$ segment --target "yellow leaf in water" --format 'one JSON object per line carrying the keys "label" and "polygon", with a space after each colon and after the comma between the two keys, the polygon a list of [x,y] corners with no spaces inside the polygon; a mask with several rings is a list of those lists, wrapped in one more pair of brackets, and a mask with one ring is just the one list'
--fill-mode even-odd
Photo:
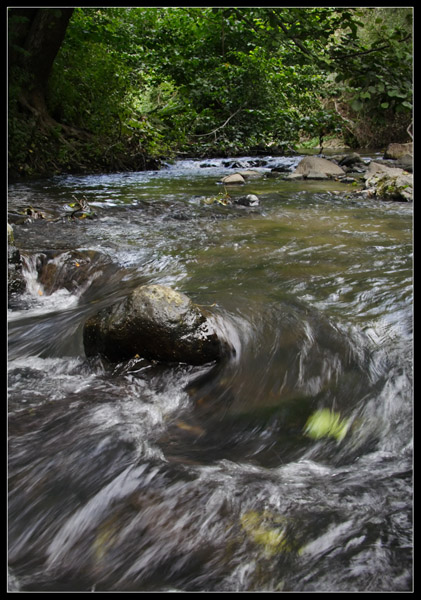
{"label": "yellow leaf in water", "polygon": [[38,295],[42,296],[43,294],[42,290],[38,290]]}
{"label": "yellow leaf in water", "polygon": [[203,435],[205,432],[205,430],[199,426],[196,426],[190,425],[182,421],[176,421],[176,426],[181,429],[187,431],[196,435]]}
{"label": "yellow leaf in water", "polygon": [[[294,550],[293,544],[286,538],[285,520],[277,518],[266,511],[259,513],[255,511],[248,511],[240,517],[241,526],[251,540],[262,548],[266,556],[270,557],[280,553],[290,552]],[[282,525],[280,521],[284,522]]]}
{"label": "yellow leaf in water", "polygon": [[312,414],[308,419],[305,426],[305,434],[314,439],[320,439],[324,437],[333,437],[338,441],[342,441],[346,434],[349,428],[349,419],[341,419],[340,413],[332,411],[329,409],[321,409]]}

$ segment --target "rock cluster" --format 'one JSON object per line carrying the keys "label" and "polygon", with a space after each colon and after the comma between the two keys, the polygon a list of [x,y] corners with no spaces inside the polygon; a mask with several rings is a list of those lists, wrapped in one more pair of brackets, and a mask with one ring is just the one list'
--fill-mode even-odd
{"label": "rock cluster", "polygon": [[379,163],[372,162],[364,176],[365,182],[365,187],[364,194],[368,197],[388,200],[409,201],[413,201],[413,175],[400,168],[389,167]]}
{"label": "rock cluster", "polygon": [[[329,159],[319,156],[306,156],[299,162],[294,171],[281,177],[287,181],[335,179],[344,183],[358,183],[356,177],[365,183],[365,188],[362,192],[363,195],[380,199],[404,201],[413,201],[412,165],[413,157],[412,143],[406,144],[390,144],[384,154],[385,163],[371,162],[364,161],[357,152],[351,152],[341,155],[333,156]],[[240,170],[221,179],[220,183],[224,185],[244,185],[249,180],[253,180],[263,177],[279,177],[281,172],[286,169],[273,168],[271,172],[264,172],[252,170]],[[257,205],[257,202],[250,203],[242,200],[245,196],[233,203],[251,206]]]}

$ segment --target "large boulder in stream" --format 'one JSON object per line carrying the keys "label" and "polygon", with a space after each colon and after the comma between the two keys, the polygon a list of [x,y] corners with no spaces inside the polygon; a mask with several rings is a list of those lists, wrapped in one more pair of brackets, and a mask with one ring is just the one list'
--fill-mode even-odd
{"label": "large boulder in stream", "polygon": [[185,295],[165,286],[154,284],[136,287],[125,299],[101,310],[85,322],[83,333],[85,352],[87,356],[102,355],[113,363],[129,359],[137,355],[142,358],[167,362],[180,362],[195,365],[203,364],[218,360],[234,351],[221,335],[215,317],[194,303]]}
{"label": "large boulder in stream", "polygon": [[287,179],[296,179],[300,178],[311,179],[326,179],[345,175],[345,171],[341,167],[329,160],[315,156],[309,156],[304,158],[303,158],[297,166],[294,172],[287,177]]}

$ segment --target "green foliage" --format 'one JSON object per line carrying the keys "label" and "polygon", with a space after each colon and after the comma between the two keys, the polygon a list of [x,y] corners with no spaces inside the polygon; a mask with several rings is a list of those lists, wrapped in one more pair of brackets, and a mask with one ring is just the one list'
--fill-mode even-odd
{"label": "green foliage", "polygon": [[412,66],[412,10],[408,8],[370,8],[357,11],[365,26],[359,26],[356,34],[351,37],[342,31],[338,33],[338,42],[332,52],[336,73],[333,85],[328,86],[328,92],[331,97],[338,97],[339,101],[347,104],[348,121],[354,121],[353,132],[359,145],[374,145],[379,145],[393,141],[407,141],[407,128],[412,120],[412,97],[413,93]]}
{"label": "green foliage", "polygon": [[[169,155],[171,150],[203,154],[232,154],[269,146],[284,148],[297,141],[303,128],[315,113],[311,128],[320,120],[321,107],[317,92],[323,78],[319,70],[307,60],[291,61],[288,43],[281,47],[272,34],[280,32],[273,19],[282,19],[282,14],[262,8],[245,9],[189,8],[106,9],[80,8],[75,10],[65,41],[57,59],[50,87],[50,107],[59,122],[72,124],[100,135],[116,136],[135,141],[153,155]],[[293,21],[293,13],[288,9],[289,20]]]}
{"label": "green foliage", "polygon": [[[146,156],[168,158],[177,153],[204,156],[263,152],[284,152],[303,138],[343,134],[365,144],[376,139],[401,142],[412,115],[412,80],[411,9],[390,8],[292,7],[90,7],[75,8],[50,78],[47,100],[51,115],[59,124],[88,132],[91,138],[83,144],[63,144],[63,131],[52,132],[49,141],[44,138],[33,115],[23,121],[18,99],[20,90],[24,88],[26,74],[15,69],[9,72],[9,151],[11,164],[28,163],[30,151],[42,147],[45,156],[52,152],[58,169],[74,168],[77,153],[100,168],[144,168]],[[14,53],[22,51],[12,34],[8,42]]]}
{"label": "green foliage", "polygon": [[118,135],[121,115],[125,110],[125,95],[133,84],[133,76],[125,54],[122,50],[124,46],[121,29],[121,23],[114,9],[98,9],[80,8],[75,11],[68,28],[65,41],[56,60],[53,73],[49,83],[49,106],[52,113],[60,122],[88,130],[95,134]]}

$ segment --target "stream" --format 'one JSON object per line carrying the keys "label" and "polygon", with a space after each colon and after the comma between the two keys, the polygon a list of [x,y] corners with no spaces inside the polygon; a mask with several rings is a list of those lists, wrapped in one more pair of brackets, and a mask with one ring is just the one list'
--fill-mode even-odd
{"label": "stream", "polygon": [[[412,317],[412,204],[350,197],[351,185],[335,181],[289,181],[269,177],[226,188],[231,197],[257,194],[259,206],[226,205],[209,200],[224,190],[219,178],[235,171],[227,160],[178,160],[158,171],[56,177],[8,184],[9,219],[24,263],[27,290],[8,307],[8,536],[9,591],[214,592],[384,592],[412,590]],[[82,340],[83,323],[90,315],[128,294],[135,286],[149,283],[167,284],[223,318],[236,355],[217,365],[162,364],[139,357],[117,364],[85,357]],[[36,265],[42,255],[60,266],[71,251],[92,257],[92,268],[69,289],[58,287],[48,290],[39,280]],[[292,168],[302,157],[266,157],[263,165],[250,158],[239,159],[245,167],[268,173],[272,167]],[[85,198],[96,214],[96,219],[61,219],[75,198]],[[21,216],[28,205],[53,216],[49,219],[26,219]]]}

